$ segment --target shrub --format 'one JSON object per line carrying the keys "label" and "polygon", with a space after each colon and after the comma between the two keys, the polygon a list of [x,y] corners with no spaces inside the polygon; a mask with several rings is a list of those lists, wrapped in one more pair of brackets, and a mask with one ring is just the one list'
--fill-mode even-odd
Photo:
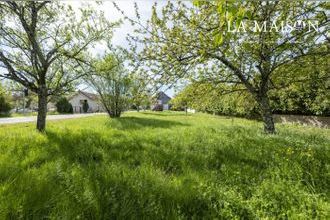
{"label": "shrub", "polygon": [[69,102],[65,97],[61,97],[63,98],[60,98],[56,104],[57,110],[60,113],[73,113],[73,108],[71,104]]}
{"label": "shrub", "polygon": [[9,102],[7,101],[5,96],[1,94],[0,95],[0,115],[8,115],[11,109],[11,106]]}

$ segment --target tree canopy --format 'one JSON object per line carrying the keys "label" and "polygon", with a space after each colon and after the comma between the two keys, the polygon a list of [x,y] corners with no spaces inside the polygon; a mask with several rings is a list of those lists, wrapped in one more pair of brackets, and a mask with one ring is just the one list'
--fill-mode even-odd
{"label": "tree canopy", "polygon": [[102,13],[98,13],[90,7],[85,7],[81,9],[79,15],[69,6],[67,6],[57,1],[8,1],[0,3],[1,16],[0,25],[0,66],[1,70],[0,77],[6,78],[17,82],[32,91],[38,94],[38,115],[37,126],[38,130],[43,131],[45,127],[47,107],[47,97],[56,95],[60,95],[68,91],[72,90],[72,84],[85,73],[81,70],[84,65],[89,63],[84,59],[84,55],[90,46],[103,39],[111,37],[111,31],[114,25],[105,19]]}
{"label": "tree canopy", "polygon": [[84,78],[88,85],[96,91],[100,97],[100,101],[102,102],[103,106],[110,117],[120,117],[122,112],[127,108],[130,98],[130,94],[131,78],[129,73],[124,66],[124,62],[123,58],[121,54],[116,52],[117,53],[110,53],[103,56],[105,57],[93,61],[93,67],[89,71]]}
{"label": "tree canopy", "polygon": [[[265,132],[274,134],[275,130],[269,99],[269,92],[274,86],[270,78],[282,67],[305,57],[314,56],[323,56],[329,53],[329,46],[319,46],[328,40],[327,32],[328,18],[324,12],[329,5],[324,2],[290,1],[241,1],[222,0],[218,1],[194,1],[193,5],[182,2],[169,2],[160,11],[155,4],[152,17],[145,23],[139,19],[130,19],[137,27],[136,32],[141,35],[130,37],[134,49],[140,42],[145,46],[136,57],[140,66],[149,70],[158,81],[164,83],[174,82],[179,78],[198,79],[215,83],[230,83],[233,90],[241,90],[243,85],[245,90],[249,92],[258,104],[263,118]],[[242,22],[257,24],[256,29],[241,30]],[[295,21],[313,21],[318,26],[317,31],[304,23],[295,23]],[[271,29],[274,20],[279,27],[282,22],[288,23],[284,30]],[[259,27],[265,24],[269,27],[266,31]]]}

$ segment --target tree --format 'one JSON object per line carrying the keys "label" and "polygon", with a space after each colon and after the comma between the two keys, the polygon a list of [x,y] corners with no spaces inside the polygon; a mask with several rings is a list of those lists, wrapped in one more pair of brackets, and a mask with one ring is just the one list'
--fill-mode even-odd
{"label": "tree", "polygon": [[226,90],[231,90],[230,86],[221,84],[214,85],[214,84],[207,82],[194,82],[187,86],[173,99],[171,101],[175,108],[192,108],[198,111],[216,114],[220,115],[241,116],[252,118],[256,118],[256,109],[257,107],[255,102],[251,96],[247,91],[243,90],[240,92],[226,93],[222,92]]}
{"label": "tree", "polygon": [[304,114],[305,115],[322,115],[326,116],[330,115],[330,79],[329,66],[330,54],[322,57],[312,57],[314,56],[306,57],[296,62],[291,63],[291,65],[282,66],[278,72],[272,79],[276,85],[276,89],[272,90],[269,94],[273,108],[276,113]]}
{"label": "tree", "polygon": [[[281,67],[279,74],[273,75],[272,80],[278,86],[274,89],[269,93],[270,104],[275,113],[286,114],[321,115],[328,116],[330,113],[330,96],[329,92],[330,84],[329,65],[327,61],[330,55],[316,59],[313,57],[305,57],[304,59],[294,62],[289,65]],[[207,112],[217,114],[250,117],[255,117],[257,112],[258,105],[247,91],[225,93],[222,91],[231,91],[230,85],[214,84],[207,82],[200,82],[196,81],[184,87],[171,101],[174,109],[183,110],[187,106],[202,112]]]}
{"label": "tree", "polygon": [[37,129],[43,132],[46,126],[47,100],[53,96],[60,95],[72,90],[74,82],[83,75],[83,66],[89,64],[84,58],[84,54],[90,46],[106,37],[112,36],[108,33],[111,31],[114,24],[109,23],[100,15],[90,8],[81,9],[81,16],[79,20],[72,8],[56,1],[23,1],[19,2],[11,1],[0,2],[1,17],[2,16],[0,28],[0,66],[4,71],[0,73],[0,77],[6,78],[17,82],[34,92],[38,95],[38,106]]}
{"label": "tree", "polygon": [[68,98],[62,97],[56,102],[56,107],[58,112],[61,113],[73,113],[73,108],[71,104],[67,99]]}
{"label": "tree", "polygon": [[[269,92],[274,86],[271,79],[281,67],[308,56],[321,56],[329,53],[329,46],[325,46],[315,52],[315,48],[329,40],[326,33],[329,22],[325,12],[328,3],[322,2],[298,1],[244,1],[220,0],[218,1],[194,1],[194,5],[170,2],[158,12],[155,4],[153,8],[152,18],[145,23],[140,20],[137,12],[137,19],[130,19],[137,27],[136,32],[138,36],[130,36],[133,48],[137,48],[136,43],[144,43],[144,47],[135,57],[142,68],[146,68],[163,84],[174,82],[179,78],[198,79],[216,83],[223,83],[232,85],[232,91],[241,90],[243,85],[257,103],[264,122],[264,132],[269,133],[275,133],[275,129],[269,97]],[[317,20],[318,30],[313,29]],[[306,25],[309,20],[312,24]],[[283,29],[280,27],[283,21]],[[250,24],[246,28],[244,24]]]}
{"label": "tree", "polygon": [[131,78],[128,73],[128,71],[124,68],[123,61],[121,56],[117,54],[106,54],[103,59],[95,62],[94,67],[85,78],[86,82],[99,94],[101,101],[109,116],[112,118],[120,117],[122,112],[128,107],[130,96],[130,91]]}
{"label": "tree", "polygon": [[145,78],[141,77],[141,75],[137,74],[132,74],[131,79],[130,92],[132,97],[131,100],[132,104],[135,106],[137,111],[139,112],[141,107],[145,109],[148,106],[150,106],[150,99],[151,95],[148,93],[147,82]]}
{"label": "tree", "polygon": [[[181,111],[185,110],[187,114],[187,109],[189,108],[193,108],[199,111],[203,111],[201,107],[202,103],[200,102],[200,98],[201,96],[205,97],[207,92],[208,91],[201,91],[197,88],[201,85],[195,82],[185,86],[174,98],[170,100],[171,108],[173,110]],[[205,101],[204,97],[202,101]],[[197,104],[198,106],[195,105]]]}

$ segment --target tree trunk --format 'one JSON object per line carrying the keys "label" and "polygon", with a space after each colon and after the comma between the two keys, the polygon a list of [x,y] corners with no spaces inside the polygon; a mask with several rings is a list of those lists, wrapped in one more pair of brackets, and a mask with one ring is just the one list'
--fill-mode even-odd
{"label": "tree trunk", "polygon": [[261,111],[261,115],[263,120],[264,126],[264,132],[268,134],[274,134],[275,132],[275,126],[273,118],[272,111],[270,106],[268,97],[261,97],[259,100],[260,109]]}
{"label": "tree trunk", "polygon": [[47,90],[46,86],[41,86],[38,95],[38,108],[37,125],[37,131],[38,129],[41,133],[42,132],[45,130],[46,124],[47,106]]}

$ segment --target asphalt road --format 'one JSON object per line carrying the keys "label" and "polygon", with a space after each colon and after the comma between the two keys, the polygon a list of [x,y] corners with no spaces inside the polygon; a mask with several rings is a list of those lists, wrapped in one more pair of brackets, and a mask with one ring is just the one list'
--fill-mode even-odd
{"label": "asphalt road", "polygon": [[[0,125],[7,124],[13,124],[22,123],[35,122],[37,121],[37,117],[35,116],[29,116],[25,117],[20,117],[4,118],[0,118]],[[96,113],[98,114],[92,113],[90,114],[80,114],[62,115],[48,115],[47,117],[47,121],[58,120],[69,119],[78,118],[89,117],[102,114],[103,113]]]}

